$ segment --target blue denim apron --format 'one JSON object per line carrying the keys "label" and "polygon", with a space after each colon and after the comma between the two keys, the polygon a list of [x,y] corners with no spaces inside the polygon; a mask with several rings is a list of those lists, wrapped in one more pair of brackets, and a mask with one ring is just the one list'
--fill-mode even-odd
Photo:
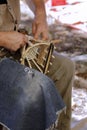
{"label": "blue denim apron", "polygon": [[65,105],[61,97],[57,91],[54,84],[50,78],[49,78],[45,75],[33,69],[31,69],[16,62],[7,58],[5,58],[0,61],[0,122],[5,125],[11,130],[44,130],[48,128],[56,121],[57,117],[57,113],[64,109]]}

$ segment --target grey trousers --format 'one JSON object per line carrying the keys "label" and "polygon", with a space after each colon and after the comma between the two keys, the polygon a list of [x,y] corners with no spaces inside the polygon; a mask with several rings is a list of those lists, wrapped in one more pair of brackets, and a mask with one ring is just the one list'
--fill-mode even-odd
{"label": "grey trousers", "polygon": [[57,52],[54,52],[55,59],[52,60],[52,66],[50,66],[49,72],[48,76],[54,81],[55,85],[63,99],[66,105],[66,114],[63,112],[61,113],[58,124],[56,128],[58,130],[70,130],[71,114],[71,102],[72,90],[72,86],[74,74],[74,63],[68,58],[58,54]]}

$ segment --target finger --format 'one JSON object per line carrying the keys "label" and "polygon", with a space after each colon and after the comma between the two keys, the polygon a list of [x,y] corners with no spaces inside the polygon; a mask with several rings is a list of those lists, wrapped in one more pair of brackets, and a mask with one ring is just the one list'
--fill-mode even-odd
{"label": "finger", "polygon": [[26,44],[28,43],[28,38],[25,34],[23,37],[22,43],[21,41],[20,47],[22,47]]}
{"label": "finger", "polygon": [[36,30],[36,26],[33,22],[32,27],[32,34],[35,35]]}
{"label": "finger", "polygon": [[41,38],[41,40],[43,36],[46,37],[47,32],[45,35],[46,30],[45,32],[46,28],[45,30],[41,24],[37,24],[36,29],[36,31],[34,37],[36,39]]}
{"label": "finger", "polygon": [[24,42],[27,43],[28,43],[28,38],[25,34],[24,38]]}
{"label": "finger", "polygon": [[34,36],[35,39],[38,39],[41,34],[41,30],[38,26]]}
{"label": "finger", "polygon": [[44,40],[48,40],[49,38],[48,32],[47,31],[43,31],[42,34],[42,39]]}

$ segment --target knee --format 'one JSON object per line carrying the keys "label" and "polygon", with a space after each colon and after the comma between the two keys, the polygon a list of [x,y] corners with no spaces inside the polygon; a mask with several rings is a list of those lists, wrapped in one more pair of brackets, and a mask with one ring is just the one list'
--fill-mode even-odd
{"label": "knee", "polygon": [[68,77],[72,77],[74,74],[75,67],[74,62],[70,59],[65,57],[61,63],[61,66],[64,72],[64,74],[68,76]]}
{"label": "knee", "polygon": [[52,79],[57,79],[58,80],[62,78],[63,77],[68,78],[69,79],[73,77],[74,73],[74,67],[75,69],[74,64],[74,63],[70,58],[60,55],[56,54],[55,57],[55,61],[54,59],[52,67],[50,67],[50,71],[49,76],[52,77],[54,78]]}

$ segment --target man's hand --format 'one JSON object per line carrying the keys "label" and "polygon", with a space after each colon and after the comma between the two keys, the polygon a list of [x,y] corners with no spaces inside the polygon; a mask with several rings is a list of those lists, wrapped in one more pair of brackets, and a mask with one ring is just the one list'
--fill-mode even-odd
{"label": "man's hand", "polygon": [[15,31],[11,31],[13,32],[0,32],[0,46],[1,46],[8,49],[12,51],[16,51],[21,47],[22,47],[26,44],[28,40],[26,36],[25,35]]}
{"label": "man's hand", "polygon": [[[35,40],[36,39],[40,38],[44,40],[48,39],[48,27],[46,19],[46,12],[45,7],[44,0],[32,0],[32,2],[35,8],[34,10],[35,18],[32,25],[32,32],[34,36]],[[32,4],[29,5],[29,1],[28,4],[30,7],[31,5]]]}
{"label": "man's hand", "polygon": [[35,19],[32,25],[33,25],[32,28],[32,32],[35,38],[36,39],[40,38],[39,37],[43,39],[43,40],[47,40],[48,38],[48,26],[46,20],[43,16],[43,13],[41,14],[36,15]]}

